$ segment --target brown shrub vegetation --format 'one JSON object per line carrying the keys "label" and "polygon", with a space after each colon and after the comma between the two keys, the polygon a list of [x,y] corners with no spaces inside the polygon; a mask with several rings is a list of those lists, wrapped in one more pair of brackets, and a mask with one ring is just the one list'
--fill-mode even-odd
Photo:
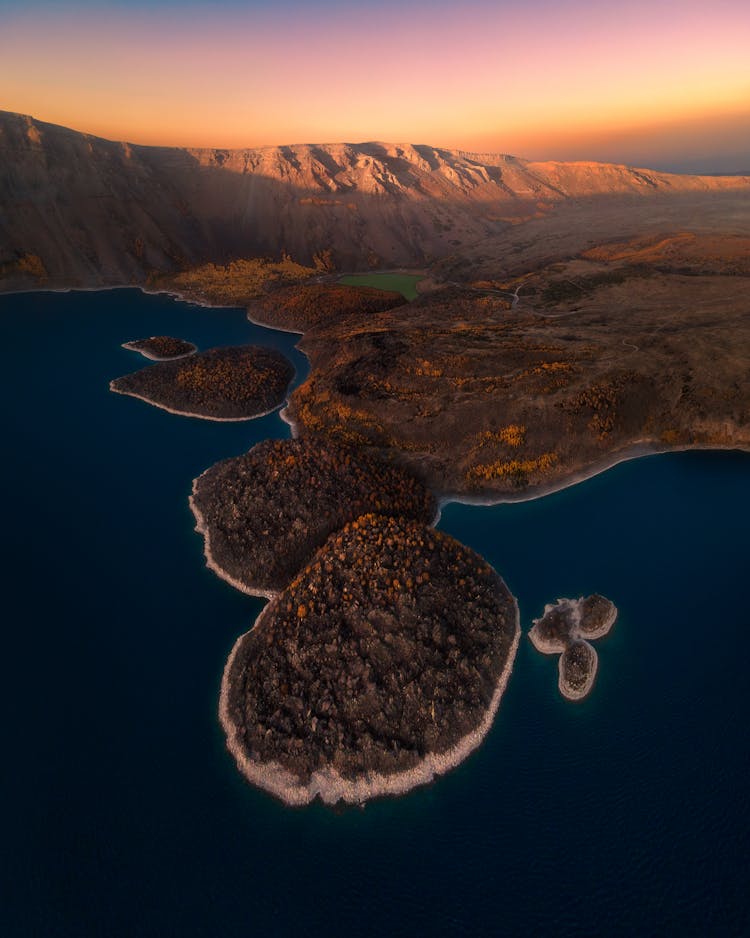
{"label": "brown shrub vegetation", "polygon": [[176,411],[218,418],[243,418],[263,413],[282,403],[294,372],[292,365],[282,354],[274,349],[252,346],[234,346],[207,350],[187,359],[157,363],[113,382],[113,389],[145,398],[154,403]]}
{"label": "brown shrub vegetation", "polygon": [[272,590],[283,588],[330,534],[366,512],[400,516],[430,522],[437,510],[433,497],[418,479],[372,452],[341,445],[315,437],[298,440],[264,441],[244,455],[219,462],[199,477],[194,488],[194,503],[207,525],[213,560],[234,579],[253,589]]}
{"label": "brown shrub vegetation", "polygon": [[260,624],[245,636],[234,662],[229,710],[240,729],[248,756],[256,762],[277,762],[306,784],[313,772],[331,765],[345,778],[357,778],[372,770],[386,774],[410,768],[429,752],[444,752],[479,724],[488,707],[496,685],[512,651],[516,627],[514,602],[504,583],[481,557],[446,535],[418,523],[367,514],[330,537],[307,566],[272,603]]}

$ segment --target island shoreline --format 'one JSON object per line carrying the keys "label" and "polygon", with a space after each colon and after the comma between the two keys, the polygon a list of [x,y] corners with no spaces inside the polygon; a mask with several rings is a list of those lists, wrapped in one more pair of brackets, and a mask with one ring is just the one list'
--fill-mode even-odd
{"label": "island shoreline", "polygon": [[156,362],[164,362],[177,360],[191,356],[198,351],[198,346],[191,342],[186,343],[191,346],[190,350],[177,355],[167,356],[161,356],[139,348],[135,344],[138,340],[132,340],[121,344],[121,347],[126,350],[136,352],[148,360]]}
{"label": "island shoreline", "polygon": [[212,468],[211,466],[193,480],[191,494],[188,500],[189,505],[196,522],[194,530],[203,537],[203,552],[206,563],[206,567],[218,577],[236,589],[250,596],[271,600],[278,596],[280,591],[264,590],[260,588],[254,588],[231,576],[215,559],[211,550],[210,535],[210,530],[203,514],[198,507],[195,498],[199,481]]}
{"label": "island shoreline", "polygon": [[[219,705],[219,719],[226,735],[226,744],[241,774],[250,782],[292,807],[306,806],[319,797],[324,804],[333,805],[341,801],[350,804],[362,804],[373,798],[402,795],[415,788],[429,784],[461,763],[482,743],[492,726],[513,669],[521,637],[520,612],[517,599],[509,591],[515,608],[515,630],[506,662],[495,686],[491,700],[478,726],[445,752],[431,754],[409,769],[389,774],[371,773],[354,781],[345,779],[333,769],[328,768],[314,772],[308,785],[301,784],[296,776],[276,762],[258,763],[252,760],[243,747],[238,728],[230,716],[229,697],[232,688],[232,671],[245,638],[260,625],[273,606],[271,602],[263,609],[250,630],[237,638],[226,662],[222,678]],[[495,575],[505,584],[504,580],[495,570]]]}
{"label": "island shoreline", "polygon": [[558,689],[561,695],[567,700],[573,702],[579,702],[586,698],[592,689],[594,685],[598,671],[598,654],[596,650],[589,642],[584,639],[578,639],[586,645],[593,658],[593,667],[589,673],[585,684],[574,692],[569,684],[564,681],[564,669],[563,660],[564,654],[561,654],[558,663]]}
{"label": "island shoreline", "polygon": [[284,407],[286,403],[286,398],[274,407],[266,411],[248,416],[238,417],[217,417],[174,409],[145,396],[134,392],[120,389],[114,386],[114,382],[119,379],[113,379],[109,385],[109,390],[114,393],[138,399],[170,414],[215,422],[232,423],[245,422],[261,418],[273,413],[280,408]]}
{"label": "island shoreline", "polygon": [[[531,629],[527,633],[532,644],[539,653],[546,655],[558,655],[558,690],[565,699],[575,702],[583,700],[592,690],[598,671],[599,660],[598,654],[591,641],[604,637],[609,634],[618,617],[618,608],[610,601],[610,611],[608,617],[595,629],[584,632],[581,628],[584,596],[577,599],[558,598],[557,603],[546,604],[542,616],[533,620]],[[565,679],[564,658],[575,643],[581,643],[586,647],[591,657],[593,664],[584,684],[575,690]],[[540,624],[550,612],[564,605],[572,608],[573,621],[568,634],[568,641],[550,640],[540,635]]]}

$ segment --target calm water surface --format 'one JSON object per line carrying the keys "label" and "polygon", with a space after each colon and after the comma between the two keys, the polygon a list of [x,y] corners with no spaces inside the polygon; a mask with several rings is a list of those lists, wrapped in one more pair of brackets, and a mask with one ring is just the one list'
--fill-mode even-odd
{"label": "calm water surface", "polygon": [[614,599],[621,613],[612,635],[597,643],[601,670],[591,698],[574,706],[558,696],[555,660],[538,655],[524,638],[496,723],[481,749],[449,776],[406,797],[336,812],[319,806],[291,811],[242,781],[225,749],[216,713],[222,666],[237,635],[248,629],[262,606],[208,573],[187,504],[192,478],[217,459],[242,452],[263,438],[289,434],[277,415],[240,425],[179,418],[108,391],[108,381],[146,362],[118,346],[129,339],[167,332],[206,346],[256,341],[285,350],[303,374],[306,360],[293,351],[295,337],[251,326],[239,310],[209,310],[129,291],[1,296],[4,521],[2,695],[5,761],[2,776],[0,936],[95,936],[412,935],[742,935],[750,929],[750,700],[746,651],[750,456],[730,453],[680,454],[638,460],[545,500],[490,509],[448,505],[440,526],[485,555],[519,598],[524,632],[547,601],[597,590]]}

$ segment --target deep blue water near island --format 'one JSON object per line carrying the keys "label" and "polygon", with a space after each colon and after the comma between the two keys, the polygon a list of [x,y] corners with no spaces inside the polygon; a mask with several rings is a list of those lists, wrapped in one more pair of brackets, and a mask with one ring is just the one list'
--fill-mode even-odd
{"label": "deep blue water near island", "polygon": [[545,500],[490,509],[448,505],[440,525],[495,564],[519,599],[524,633],[549,600],[598,590],[617,602],[621,615],[611,635],[597,644],[601,670],[590,699],[575,706],[558,696],[555,659],[539,656],[524,638],[496,723],[481,749],[449,776],[406,797],[337,812],[319,806],[291,811],[243,782],[227,752],[215,712],[223,663],[236,637],[251,625],[262,604],[236,592],[207,571],[187,503],[192,478],[217,459],[243,451],[258,440],[289,433],[275,414],[250,423],[222,424],[180,418],[108,391],[108,380],[147,363],[118,345],[127,340],[167,332],[206,346],[259,341],[291,351],[296,337],[252,327],[238,310],[209,310],[129,291],[1,296],[4,527],[2,689],[4,745],[0,928],[2,936],[84,936],[421,935],[741,935],[750,928],[750,765],[747,614],[750,456],[732,453],[678,454],[635,461]]}

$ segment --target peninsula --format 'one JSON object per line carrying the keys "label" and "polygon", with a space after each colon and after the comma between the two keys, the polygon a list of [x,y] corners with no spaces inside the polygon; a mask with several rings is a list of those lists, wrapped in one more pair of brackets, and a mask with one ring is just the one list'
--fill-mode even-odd
{"label": "peninsula", "polygon": [[479,744],[490,727],[513,665],[520,633],[517,605],[501,578],[482,558],[455,540],[420,523],[370,514],[363,516],[332,535],[298,576],[265,608],[252,630],[239,638],[226,665],[221,692],[220,717],[239,768],[248,779],[291,805],[305,804],[319,797],[325,802],[361,802],[380,795],[402,793],[456,766]]}
{"label": "peninsula", "polygon": [[[750,278],[750,237],[673,237],[644,245],[639,241],[602,246],[591,254],[498,280],[419,285],[422,291],[415,301],[377,312],[326,317],[305,329],[300,346],[311,360],[310,378],[293,392],[287,414],[299,435],[312,432],[391,450],[439,493],[482,502],[523,499],[561,488],[632,456],[673,449],[750,447],[750,380],[745,366],[750,350],[750,318],[746,315]],[[250,301],[249,316],[273,326],[277,323],[270,305]],[[731,270],[719,258],[732,256]]]}

